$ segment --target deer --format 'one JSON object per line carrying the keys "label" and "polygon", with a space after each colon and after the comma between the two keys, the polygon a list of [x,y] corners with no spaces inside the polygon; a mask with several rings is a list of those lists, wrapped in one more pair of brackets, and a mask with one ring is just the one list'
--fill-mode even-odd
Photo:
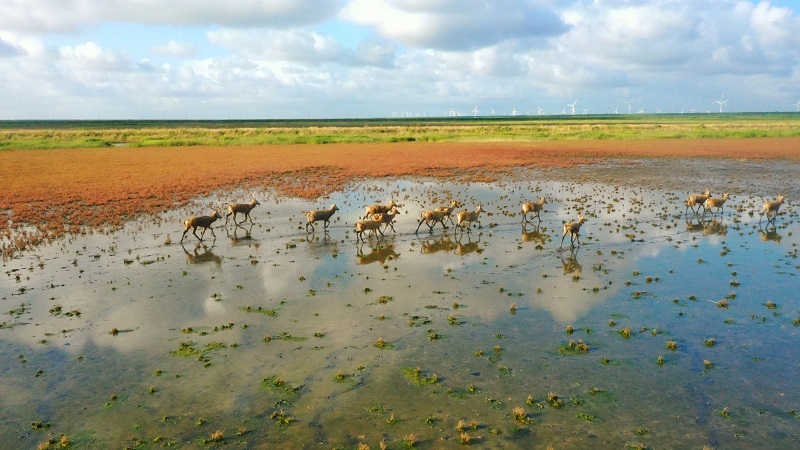
{"label": "deer", "polygon": [[457,222],[456,227],[463,229],[462,223],[467,222],[471,224],[474,222],[478,223],[479,227],[483,227],[479,219],[479,215],[481,212],[485,212],[480,204],[475,211],[460,211],[457,216]]}
{"label": "deer", "polygon": [[307,219],[306,230],[308,233],[308,227],[311,226],[313,232],[315,229],[314,222],[321,220],[325,230],[329,225],[329,221],[332,216],[339,208],[335,204],[331,204],[329,209],[315,210],[308,211],[304,213]]}
{"label": "deer", "polygon": [[[777,216],[779,209],[784,202],[784,195],[780,195],[776,201],[765,201],[760,215],[759,224],[765,214],[769,222],[773,222]],[[770,219],[770,213],[772,213],[772,217]]]}
{"label": "deer", "polygon": [[357,241],[360,240],[363,242],[366,242],[363,237],[363,233],[367,230],[368,236],[374,233],[379,240],[378,232],[383,237],[383,233],[380,228],[383,223],[384,222],[368,219],[362,220],[355,223]]}
{"label": "deer", "polygon": [[[452,217],[452,213],[459,205],[457,201],[453,200],[449,206],[438,206],[435,210],[443,213],[444,219],[449,219],[450,223],[454,224]],[[444,226],[444,223],[441,224]]]}
{"label": "deer", "polygon": [[527,218],[527,214],[532,212],[537,219],[541,222],[540,212],[543,208],[544,204],[548,203],[544,197],[541,197],[539,202],[525,202],[521,205],[523,216],[522,223],[529,222]]}
{"label": "deer", "polygon": [[[185,229],[182,236],[181,241],[182,243],[188,230],[191,228],[194,235],[202,242],[205,231],[210,229],[213,236],[217,238],[211,226],[214,221],[223,218],[217,209],[212,209],[212,216],[197,216],[186,219],[184,222]],[[201,237],[196,234],[196,228],[202,228]]]}
{"label": "deer", "polygon": [[716,208],[716,211],[711,212],[715,215],[717,211],[718,212],[723,211],[725,202],[729,199],[729,194],[725,193],[722,198],[715,198],[711,197],[707,198],[704,204],[704,210],[711,210],[712,208]]}
{"label": "deer", "polygon": [[362,219],[368,219],[372,215],[378,213],[387,213],[393,208],[400,207],[392,199],[387,205],[375,204],[370,205],[366,207],[365,213]]}
{"label": "deer", "polygon": [[[699,210],[702,206],[705,212],[705,201],[709,198],[711,194],[710,190],[706,189],[703,194],[693,195],[687,198],[686,203],[686,212],[687,214],[690,207],[695,215]],[[699,205],[696,212],[694,206]]]}
{"label": "deer", "polygon": [[228,205],[228,213],[225,218],[226,219],[225,223],[226,227],[228,223],[228,219],[232,214],[234,223],[238,225],[239,223],[236,222],[236,214],[239,213],[244,214],[245,218],[243,222],[249,219],[252,224],[253,222],[250,213],[252,209],[260,204],[255,197],[253,193],[253,200],[249,203],[241,204],[237,203]]}
{"label": "deer", "polygon": [[563,242],[566,235],[569,234],[571,237],[571,247],[575,247],[574,243],[577,242],[580,244],[579,239],[579,235],[580,229],[582,225],[586,221],[584,217],[579,215],[578,220],[566,223],[563,227],[563,231],[561,243],[560,248],[563,247]]}
{"label": "deer", "polygon": [[389,212],[383,213],[378,213],[372,214],[370,218],[373,220],[379,221],[385,224],[384,232],[391,227],[392,231],[396,233],[393,224],[394,219],[399,212],[395,206]]}
{"label": "deer", "polygon": [[420,214],[420,220],[417,228],[415,233],[418,233],[419,229],[424,221],[428,227],[431,233],[432,233],[436,223],[441,223],[443,228],[445,229],[448,227],[443,223],[446,217],[445,211],[434,209],[435,210],[421,211]]}

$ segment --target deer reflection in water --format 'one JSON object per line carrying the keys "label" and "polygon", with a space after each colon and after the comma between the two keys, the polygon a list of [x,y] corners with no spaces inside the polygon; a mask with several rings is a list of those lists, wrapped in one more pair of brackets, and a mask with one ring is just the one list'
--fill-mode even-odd
{"label": "deer reflection in water", "polygon": [[193,252],[189,252],[183,244],[181,245],[187,257],[187,263],[191,265],[197,264],[200,265],[208,263],[212,263],[217,267],[221,267],[222,258],[212,252],[213,244],[210,249],[206,244],[199,243],[194,246]]}
{"label": "deer reflection in water", "polygon": [[438,236],[420,240],[423,254],[433,254],[442,251],[446,252],[455,251],[458,245],[457,243],[452,241],[451,237],[447,234],[442,234]]}
{"label": "deer reflection in water", "polygon": [[704,236],[717,235],[724,237],[727,235],[727,226],[723,222],[723,218],[721,217],[715,217],[711,219],[705,220],[701,217],[686,218],[686,231],[693,232],[702,232]]}
{"label": "deer reflection in water", "polygon": [[475,252],[479,253],[483,252],[479,245],[481,240],[482,233],[478,233],[477,240],[473,241],[471,234],[467,233],[468,239],[467,243],[462,243],[461,240],[465,233],[462,233],[457,236],[455,253],[459,255],[464,255]]}
{"label": "deer reflection in water", "polygon": [[759,223],[759,229],[760,237],[762,242],[767,242],[772,241],[779,245],[782,239],[782,235],[777,232],[777,227],[774,226],[770,228],[768,225],[766,229],[762,228]]}
{"label": "deer reflection in water", "polygon": [[386,267],[386,261],[399,258],[400,254],[396,253],[393,242],[378,242],[373,246],[371,241],[367,244],[370,249],[370,254],[364,254],[363,249],[365,243],[357,244],[357,265],[366,265],[378,262],[382,267]]}
{"label": "deer reflection in water", "polygon": [[338,256],[339,248],[339,241],[332,239],[327,229],[324,230],[318,238],[316,231],[311,231],[310,233],[306,233],[305,239],[312,254],[318,257],[324,254],[331,254],[335,257]]}
{"label": "deer reflection in water", "polygon": [[529,231],[527,229],[525,223],[523,223],[522,228],[522,241],[527,243],[528,242],[536,242],[536,249],[541,249],[549,238],[549,235],[544,233],[538,223],[533,230]]}
{"label": "deer reflection in water", "polygon": [[251,224],[248,226],[240,225],[245,222],[241,222],[235,225],[232,232],[229,231],[227,226],[225,226],[226,234],[231,240],[232,245],[246,244],[248,245],[254,240],[251,234],[252,229],[255,224]]}
{"label": "deer reflection in water", "polygon": [[582,276],[582,266],[579,262],[577,258],[578,252],[578,248],[572,248],[570,252],[568,257],[565,259],[562,252],[561,258],[564,276],[571,275],[573,278]]}

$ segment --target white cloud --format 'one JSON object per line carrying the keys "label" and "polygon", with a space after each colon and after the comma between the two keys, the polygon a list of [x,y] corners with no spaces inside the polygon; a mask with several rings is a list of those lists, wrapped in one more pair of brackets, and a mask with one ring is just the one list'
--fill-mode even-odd
{"label": "white cloud", "polygon": [[24,50],[13,42],[7,40],[0,36],[0,58],[4,57],[17,56],[24,54]]}
{"label": "white cloud", "polygon": [[164,56],[171,56],[181,58],[188,58],[193,57],[197,54],[197,49],[195,45],[188,43],[181,43],[171,39],[170,41],[162,45],[154,47],[152,51],[156,54]]}
{"label": "white cloud", "polygon": [[59,63],[64,67],[95,72],[124,71],[131,70],[133,66],[130,60],[127,59],[124,54],[103,49],[92,41],[75,46],[67,46],[59,49],[60,57]]}
{"label": "white cloud", "polygon": [[166,2],[162,0],[4,0],[0,5],[0,29],[14,30],[24,32],[71,32],[105,22],[187,25],[199,26],[214,25],[237,27],[264,26],[283,28],[316,23],[334,15],[342,6],[343,0],[227,0],[223,2],[216,0],[174,0]]}
{"label": "white cloud", "polygon": [[[234,111],[241,117],[267,117],[279,109],[283,117],[386,116],[397,110],[427,114],[443,114],[453,108],[469,112],[478,102],[481,112],[532,111],[537,105],[554,114],[576,99],[592,112],[628,111],[621,99],[637,98],[634,110],[677,112],[681,109],[706,111],[725,90],[728,110],[789,110],[800,96],[800,21],[797,10],[762,1],[726,0],[525,0],[478,1],[474,0],[382,0],[316,1],[239,0],[222,3],[208,0],[106,0],[4,0],[0,6],[0,97],[7,99],[0,116],[128,117],[131,106],[162,117],[216,118]],[[118,22],[138,38],[109,32]]]}
{"label": "white cloud", "polygon": [[374,26],[385,38],[395,40],[409,47],[449,50],[470,50],[491,46],[507,40],[523,39],[533,37],[544,38],[556,36],[566,31],[567,27],[552,10],[531,1],[495,0],[490,3],[477,0],[447,0],[427,1],[405,0],[353,0],[343,12],[344,17],[358,24]]}

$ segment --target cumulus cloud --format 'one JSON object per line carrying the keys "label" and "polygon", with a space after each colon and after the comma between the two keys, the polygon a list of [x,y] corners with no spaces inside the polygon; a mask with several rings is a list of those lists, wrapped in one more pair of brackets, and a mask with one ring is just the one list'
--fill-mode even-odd
{"label": "cumulus cloud", "polygon": [[363,42],[354,50],[344,47],[333,38],[307,29],[281,30],[255,29],[246,30],[232,29],[223,29],[208,32],[208,41],[233,53],[248,59],[263,61],[302,63],[313,66],[332,63],[348,66],[364,65],[388,67],[392,63],[395,49],[393,45],[386,45],[379,42]]}
{"label": "cumulus cloud", "polygon": [[12,41],[4,39],[0,33],[0,58],[4,57],[15,56],[23,55],[25,53],[23,49]]}
{"label": "cumulus cloud", "polygon": [[66,46],[60,49],[59,53],[61,58],[59,63],[70,68],[99,72],[107,72],[126,71],[132,68],[131,61],[126,58],[123,54],[102,49],[99,45],[91,41],[86,43],[75,46]]}
{"label": "cumulus cloud", "polygon": [[556,36],[566,31],[568,27],[551,9],[530,1],[498,0],[490,2],[475,0],[446,0],[428,1],[406,0],[353,0],[343,12],[343,16],[356,23],[373,26],[386,38],[396,40],[409,47],[448,50],[471,50],[494,45],[507,40],[534,37],[544,38]]}
{"label": "cumulus cloud", "polygon": [[165,44],[154,47],[152,51],[156,54],[164,56],[171,56],[181,58],[186,58],[195,57],[197,50],[195,45],[188,43],[182,43],[174,40],[171,40]]}
{"label": "cumulus cloud", "polygon": [[[6,0],[0,3],[0,97],[11,99],[0,113],[15,117],[15,111],[33,111],[48,117],[61,111],[78,117],[82,108],[94,114],[119,114],[125,104],[172,117],[218,118],[220,111],[237,111],[248,117],[265,117],[268,109],[283,117],[381,116],[399,110],[425,114],[444,114],[453,108],[470,112],[477,102],[481,112],[535,111],[537,105],[556,115],[575,99],[591,112],[628,111],[623,99],[637,98],[634,110],[655,111],[657,104],[665,111],[716,108],[714,101],[725,90],[728,110],[789,110],[800,96],[800,20],[797,9],[757,0],[349,0],[288,2],[281,0],[177,0],[170,2],[151,0]],[[118,22],[146,38],[131,43],[128,36],[107,32]]]}
{"label": "cumulus cloud", "polygon": [[40,0],[33,2],[26,0],[4,0],[0,5],[0,28],[25,32],[56,32],[75,31],[98,23],[112,22],[155,24],[192,25],[198,26],[217,25],[236,27],[266,26],[283,28],[316,23],[336,14],[343,5],[343,0],[229,0],[222,2],[215,0],[174,0],[167,2],[160,0]]}

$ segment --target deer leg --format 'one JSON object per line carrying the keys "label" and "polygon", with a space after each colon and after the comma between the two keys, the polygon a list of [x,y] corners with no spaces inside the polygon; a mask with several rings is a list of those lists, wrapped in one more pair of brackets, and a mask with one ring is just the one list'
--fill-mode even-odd
{"label": "deer leg", "polygon": [[424,221],[425,221],[425,219],[421,219],[418,224],[418,226],[415,232],[416,233],[418,233],[419,229]]}

